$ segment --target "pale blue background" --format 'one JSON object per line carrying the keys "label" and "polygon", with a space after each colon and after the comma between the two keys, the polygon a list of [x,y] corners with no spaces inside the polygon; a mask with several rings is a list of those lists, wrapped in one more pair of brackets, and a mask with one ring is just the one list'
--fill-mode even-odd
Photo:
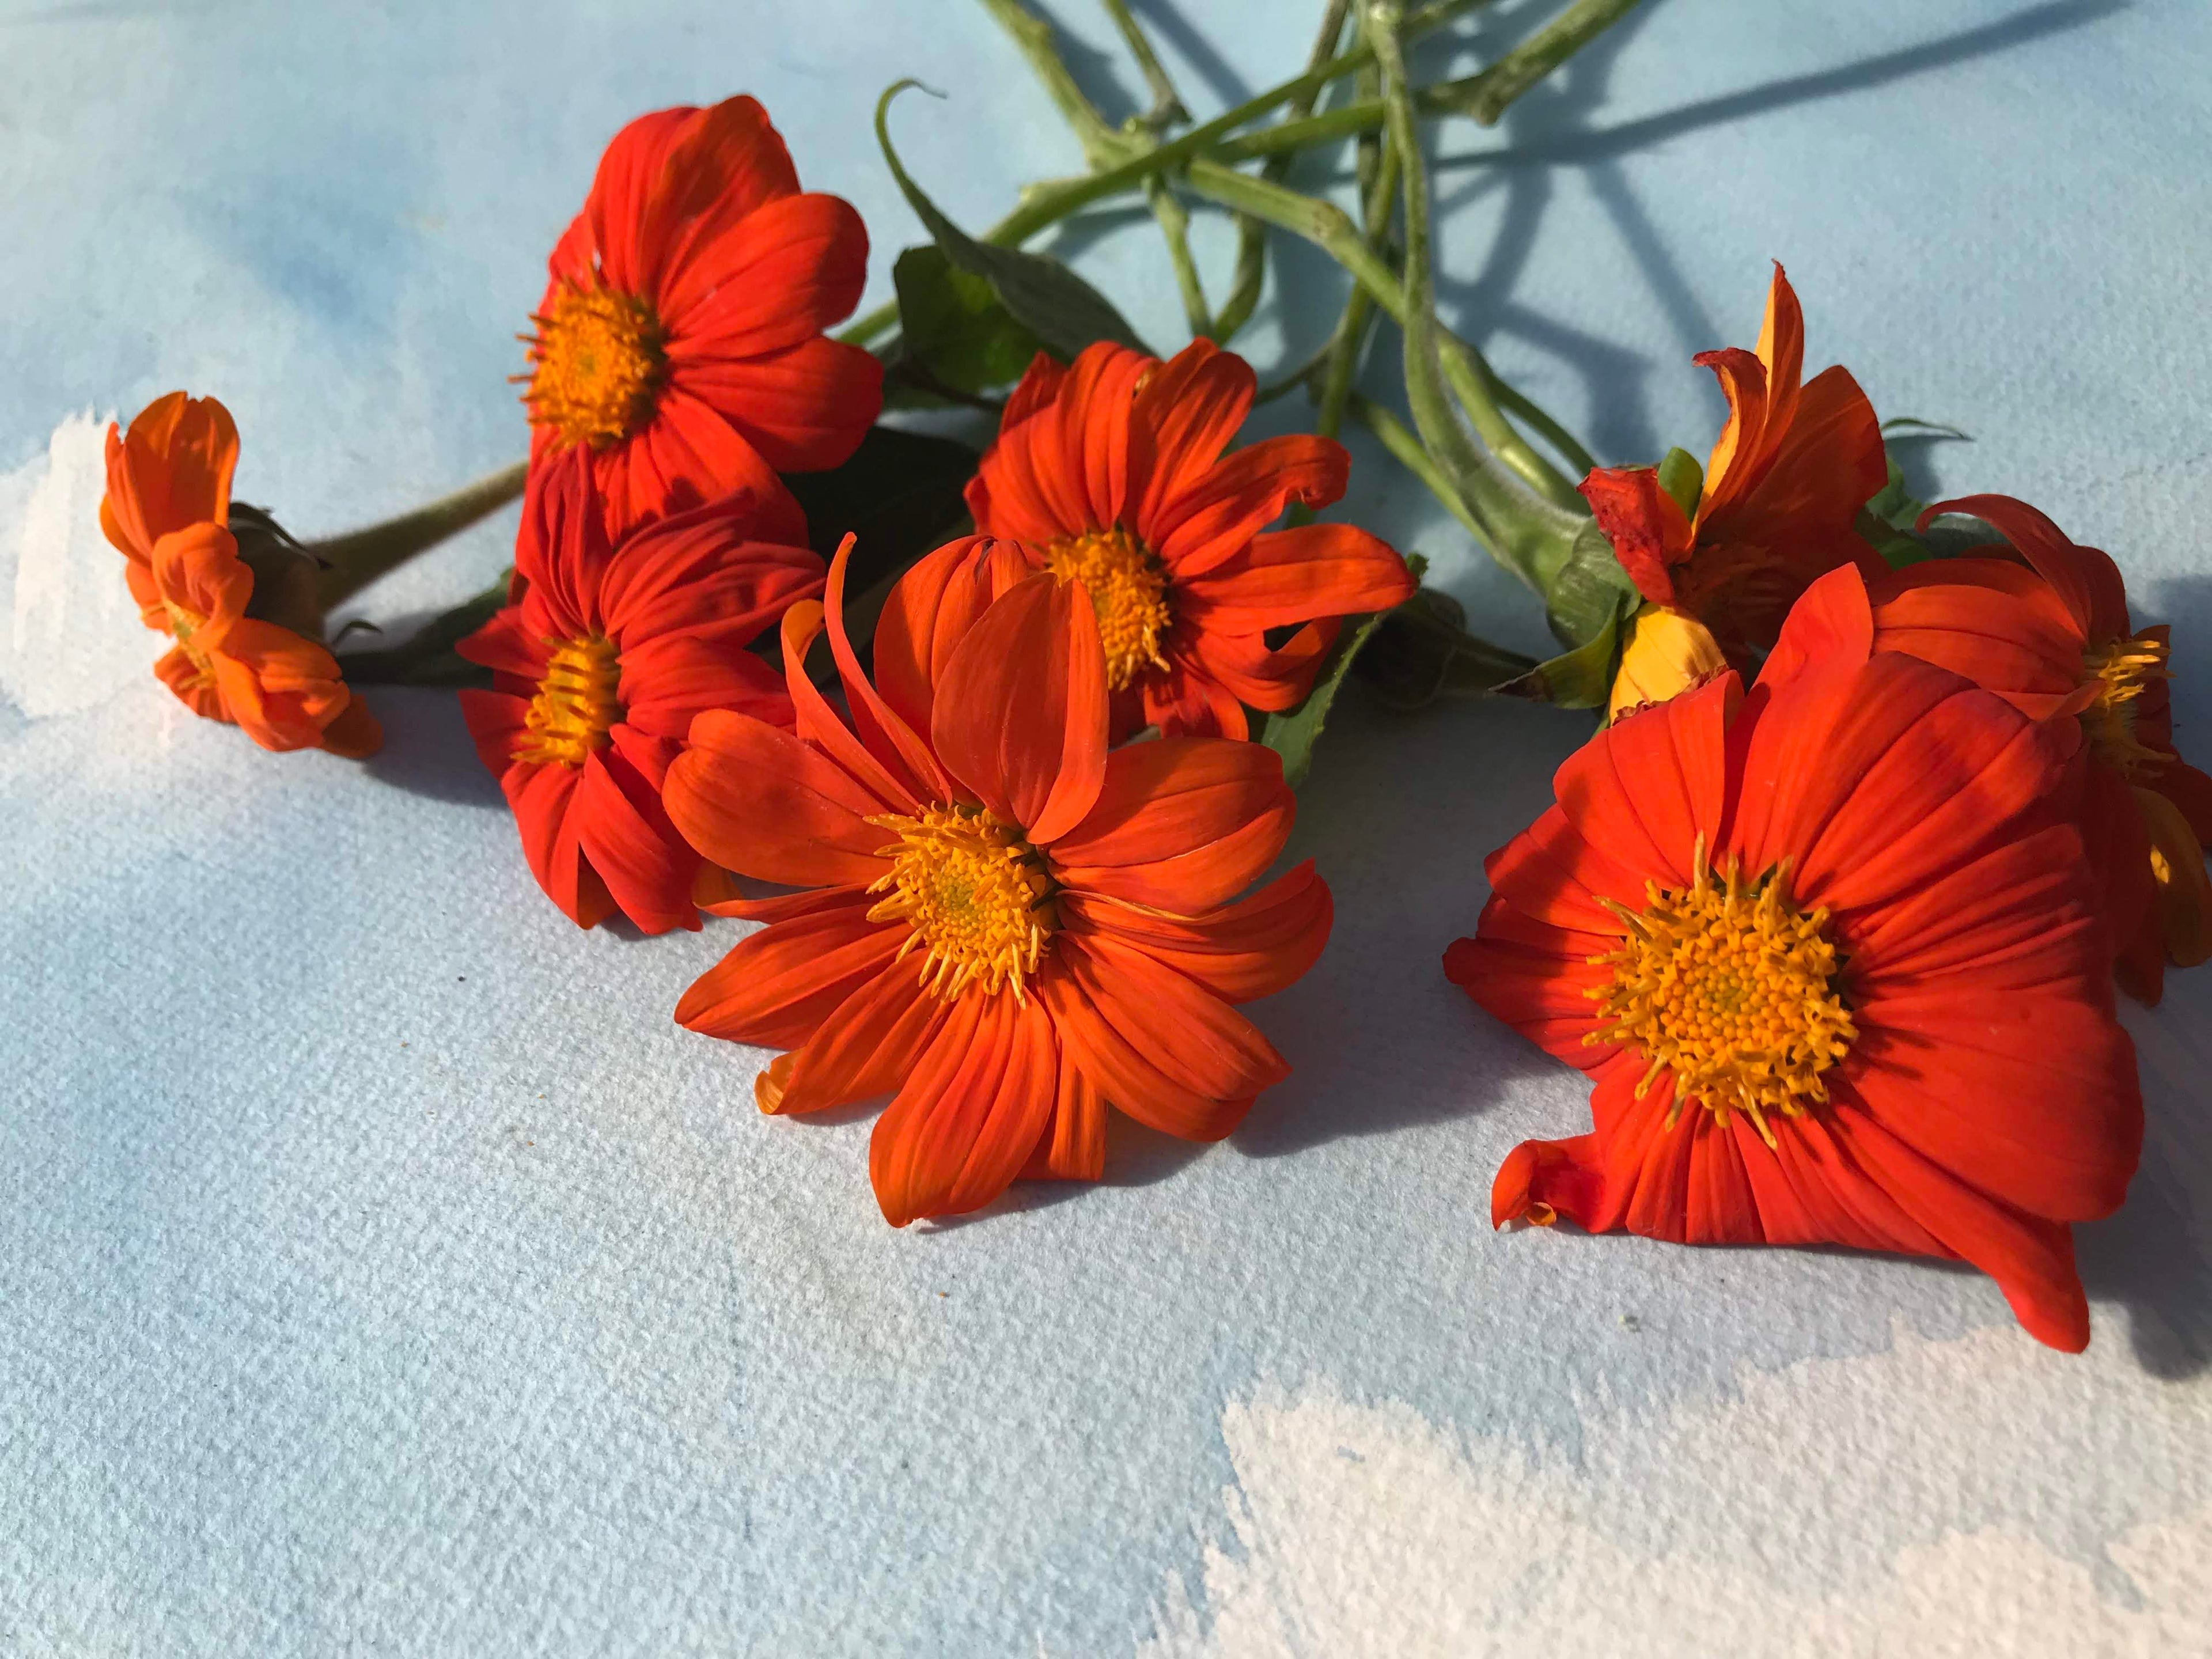
{"label": "pale blue background", "polygon": [[[678,1031],[667,1011],[738,930],[653,941],[572,930],[538,896],[449,697],[374,693],[390,744],[371,765],[271,756],[182,714],[141,674],[78,686],[40,607],[62,557],[112,558],[3,525],[0,771],[0,1654],[921,1654],[1368,1651],[1305,1613],[1237,1626],[1224,1585],[1355,1532],[1393,1547],[1341,1603],[1415,1609],[1376,1652],[1518,1650],[1558,1627],[1527,1585],[1484,1578],[1507,1542],[1474,1531],[1393,1545],[1394,1513],[1326,1505],[1271,1532],[1261,1469],[1231,1430],[1282,1398],[1402,1427],[1444,1460],[1533,1459],[1522,1513],[1567,1504],[1644,1577],[1589,1573],[1614,1638],[1638,1629],[1679,1550],[1729,1550],[1790,1607],[1871,1595],[1946,1538],[2012,1540],[2023,1583],[2086,1583],[2074,1638],[2124,1647],[2166,1606],[2124,1540],[2180,1526],[2188,1577],[2212,1578],[2212,974],[2183,977],[2137,1033],[2153,1127],[2127,1210],[2080,1235],[2097,1334],[2082,1360],[2034,1351],[1984,1279],[1921,1263],[1490,1232],[1488,1178],[1512,1143],[1577,1124],[1574,1080],[1468,1007],[1436,963],[1480,907],[1480,859],[1541,807],[1548,771],[1588,728],[1575,717],[1504,705],[1394,720],[1356,700],[1323,745],[1292,853],[1318,857],[1339,897],[1336,939],[1317,970],[1256,1016],[1298,1069],[1226,1145],[1203,1153],[1131,1133],[1095,1191],[1036,1186],[961,1226],[887,1231],[865,1185],[866,1124],[765,1121],[750,1104],[756,1055]],[[1754,340],[1770,258],[1787,262],[1808,313],[1808,366],[1847,361],[1882,410],[1960,424],[1976,441],[1918,451],[1918,483],[2027,494],[2129,569],[2140,614],[2176,623],[2181,744],[2212,756],[2205,270],[2212,262],[2212,11],[2191,0],[1656,1],[1493,132],[1447,131],[1445,295],[1466,330],[1612,461],[1710,443],[1720,403],[1691,353]],[[995,219],[1023,179],[1075,167],[1075,148],[981,9],[951,0],[324,6],[4,3],[0,101],[0,465],[33,496],[58,423],[185,386],[226,399],[245,433],[240,490],[309,534],[375,518],[520,455],[516,332],[606,137],[638,111],[750,89],[769,104],[808,184],[854,199],[874,235],[872,302],[916,228],[875,156],[866,122],[880,87],[912,74],[951,95],[902,101],[895,125],[915,173],[971,228]],[[1140,7],[1202,111],[1294,71],[1319,6],[1154,0]],[[1347,511],[1425,553],[1502,635],[1537,645],[1533,620],[1402,475],[1363,449]],[[1182,343],[1181,313],[1150,223],[1123,215],[1062,245],[1163,349]],[[360,610],[387,622],[456,599],[504,563],[511,514],[371,592]],[[1247,348],[1263,367],[1305,355],[1334,314],[1325,263],[1297,249]],[[1836,1466],[1820,1474],[1724,1424],[1747,1398],[1830,1414]],[[1085,0],[1056,0],[1084,76],[1117,116],[1141,93]],[[1705,1422],[1724,1425],[1665,1468],[1634,1455],[1643,1425]],[[1467,39],[1469,62],[1549,9],[1501,4]],[[1420,1611],[1443,1572],[1486,1585],[1480,1613]],[[1944,1357],[1944,1388],[1884,1379],[1923,1351]],[[1219,295],[1230,237],[1206,220],[1200,240]],[[1940,1599],[2025,1595],[2003,1572]],[[1991,1365],[2043,1402],[2024,1428]],[[1990,1650],[2059,1638],[2033,1622]]]}

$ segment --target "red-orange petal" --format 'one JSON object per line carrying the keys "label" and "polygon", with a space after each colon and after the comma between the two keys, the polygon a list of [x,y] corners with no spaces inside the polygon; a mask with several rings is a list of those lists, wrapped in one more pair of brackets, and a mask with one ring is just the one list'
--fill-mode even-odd
{"label": "red-orange petal", "polygon": [[878,622],[872,648],[874,681],[884,701],[918,733],[930,731],[937,684],[955,648],[991,604],[1036,568],[1020,544],[980,535],[963,538],[937,549],[914,565],[895,584]]}
{"label": "red-orange petal", "polygon": [[1273,860],[1287,841],[1296,811],[1296,798],[1283,781],[1279,755],[1264,746],[1208,738],[1164,738],[1119,749],[1109,757],[1095,807],[1049,851],[1063,885],[1188,916],[1218,905],[1243,890]]}
{"label": "red-orange petal", "polygon": [[1254,1097],[1218,1098],[1207,1096],[1171,1075],[1101,1013],[1091,992],[1076,979],[1063,955],[1052,960],[1031,983],[1031,995],[1050,1013],[1060,1047],[1104,1098],[1129,1116],[1152,1127],[1188,1140],[1213,1141],[1227,1136],[1249,1111]]}
{"label": "red-orange petal", "polygon": [[674,1012],[677,1023],[705,1035],[763,1047],[795,1048],[809,1041],[845,1001],[890,968],[908,931],[899,926],[868,921],[866,896],[846,908],[820,912],[767,926],[743,940],[685,992]]}
{"label": "red-orange petal", "polygon": [[1334,917],[1329,890],[1308,860],[1240,903],[1189,917],[1167,915],[1081,891],[1065,892],[1059,902],[1062,926],[1074,936],[1109,936],[1174,969],[1230,1003],[1242,1003],[1274,994],[1303,977],[1325,947]]}
{"label": "red-orange petal", "polygon": [[1199,575],[1176,580],[1174,598],[1178,612],[1201,628],[1249,634],[1318,618],[1364,614],[1390,609],[1411,597],[1416,585],[1403,558],[1382,540],[1352,525],[1318,524],[1254,537],[1246,547]]}
{"label": "red-orange petal", "polygon": [[886,1221],[901,1227],[917,1218],[969,1212],[998,1198],[1019,1172],[1048,1122],[1056,1093],[1058,1055],[1051,1020],[1037,1002],[1005,993],[962,997],[876,1126],[870,1146],[870,1178]]}
{"label": "red-orange petal", "polygon": [[867,886],[889,867],[877,852],[887,842],[886,832],[865,822],[884,806],[835,763],[792,734],[738,713],[719,711],[701,715],[692,723],[689,749],[672,763],[662,793],[672,821],[693,848],[726,869],[780,884]]}
{"label": "red-orange petal", "polygon": [[757,1097],[764,1112],[800,1114],[836,1108],[894,1091],[917,1066],[953,1006],[929,993],[921,983],[922,957],[915,953],[878,975],[836,1008],[805,1044],[787,1056],[781,1076],[771,1086],[757,1089]]}
{"label": "red-orange petal", "polygon": [[1022,826],[1030,840],[1041,845],[1058,839],[1090,813],[1107,772],[1107,703],[1104,657],[1092,605],[1081,587],[1041,574],[1017,586],[991,606],[957,647],[944,672],[932,715],[933,747],[946,768],[1003,821]]}

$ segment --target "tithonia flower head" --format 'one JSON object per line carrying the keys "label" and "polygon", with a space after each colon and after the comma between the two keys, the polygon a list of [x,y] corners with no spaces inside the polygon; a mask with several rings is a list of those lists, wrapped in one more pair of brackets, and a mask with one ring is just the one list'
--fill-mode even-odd
{"label": "tithonia flower head", "polygon": [[1965,1260],[1995,1278],[2025,1328],[2052,1346],[2079,1351],[2089,1331],[2069,1227],[2118,1206],[2138,1158],[2142,1119],[2132,1047],[2112,1015],[2108,946],[2073,816],[2081,793],[2072,744],[1955,674],[1907,654],[1877,651],[1863,579],[1844,568],[1810,589],[1748,696],[1733,673],[1606,728],[1556,775],[1557,804],[1486,864],[1492,890],[1476,937],[1451,945],[1444,969],[1477,1003],[1594,1079],[1592,1133],[1517,1146],[1494,1180],[1493,1220],[1569,1218],[1585,1227],[1696,1243],[1839,1244]]}
{"label": "tithonia flower head", "polygon": [[[1322,507],[1342,495],[1349,470],[1346,452],[1335,441],[1310,434],[1267,438],[1225,453],[1253,403],[1255,377],[1244,360],[1200,340],[1165,363],[1108,342],[1091,345],[1066,368],[1041,353],[1006,406],[1000,432],[966,494],[979,532],[1021,542],[1034,564],[1091,593],[1103,640],[1116,739],[1149,724],[1170,732],[1246,737],[1245,708],[1284,711],[1305,697],[1345,617],[1389,609],[1411,596],[1414,585],[1403,558],[1372,535],[1346,524],[1265,530],[1291,503]],[[1270,630],[1296,629],[1271,649]]]}
{"label": "tithonia flower head", "polygon": [[[1234,1005],[1273,993],[1301,976],[1324,945],[1332,917],[1328,891],[1307,863],[1238,902],[1285,845],[1295,807],[1273,750],[1217,738],[1174,736],[1108,751],[1106,659],[1089,592],[1045,574],[1023,576],[994,601],[994,568],[1022,562],[1014,549],[942,549],[902,581],[876,639],[877,684],[863,677],[842,625],[842,579],[849,542],[832,564],[826,606],[805,602],[786,613],[782,635],[796,732],[736,712],[702,714],[669,775],[665,800],[676,824],[717,866],[805,891],[712,908],[768,922],[685,993],[675,1017],[691,1030],[786,1052],[758,1079],[757,1102],[766,1112],[810,1112],[891,1094],[872,1139],[870,1174],[882,1212],[894,1225],[982,1206],[1023,1174],[1097,1180],[1105,1163],[1106,1107],[1190,1140],[1224,1137],[1288,1066]],[[804,657],[824,623],[851,712],[848,725],[806,678]]]}
{"label": "tithonia flower head", "polygon": [[483,763],[502,783],[533,875],[553,902],[580,927],[592,927],[618,909],[647,933],[700,926],[691,895],[701,862],[663,811],[660,790],[695,717],[706,709],[738,709],[759,720],[788,726],[792,709],[780,676],[746,648],[792,603],[820,592],[823,562],[802,544],[781,490],[764,505],[741,493],[611,539],[600,515],[586,456],[557,456],[533,472],[518,542],[513,601],[457,647],[465,658],[494,670],[493,689],[462,690],[462,708]]}
{"label": "tithonia flower head", "polygon": [[239,544],[230,527],[230,488],[239,454],[238,432],[229,411],[215,398],[193,399],[179,390],[158,399],[134,418],[126,434],[112,425],[106,439],[107,485],[100,519],[107,539],[126,557],[126,579],[147,627],[173,639],[173,647],[155,664],[155,674],[198,715],[237,725],[261,747],[280,751],[318,747],[354,759],[374,754],[382,743],[380,724],[343,684],[337,660],[322,644],[258,613],[256,574],[240,559]]}
{"label": "tithonia flower head", "polygon": [[2016,555],[1928,561],[1871,583],[1877,649],[1908,652],[1969,678],[2030,715],[2079,732],[2089,758],[2082,826],[2090,861],[2104,883],[2123,988],[2147,1003],[2160,1000],[2165,962],[2192,966],[2212,957],[2212,883],[2206,875],[2205,847],[2212,842],[2212,778],[2180,760],[2173,747],[2168,684],[2169,629],[2134,626],[2119,569],[2103,550],[2075,544],[2040,511],[2007,496],[1983,495],[1936,504],[1927,517],[1957,512],[1983,519],[2005,536]]}
{"label": "tithonia flower head", "polygon": [[1729,414],[1704,470],[1702,493],[1691,513],[1662,487],[1656,468],[1597,469],[1580,486],[1625,569],[1647,600],[1698,620],[1741,666],[1771,644],[1790,605],[1814,580],[1840,565],[1855,564],[1871,579],[1887,567],[1852,528],[1858,512],[1886,482],[1887,467],[1878,419],[1849,371],[1833,366],[1801,386],[1804,325],[1797,298],[1778,263],[1757,353],[1730,347],[1699,354],[1693,361],[1715,371],[1729,404]]}
{"label": "tithonia flower head", "polygon": [[709,108],[667,108],[631,122],[608,145],[584,208],[552,251],[550,286],[534,320],[526,399],[533,425],[532,460],[574,447],[588,451],[612,535],[658,515],[714,501],[743,486],[763,498],[778,487],[773,473],[833,468],[849,456],[880,410],[881,365],[869,352],[823,337],[823,329],[851,312],[864,283],[867,238],[856,211],[836,197],[800,191],[787,149],[756,100],[737,96]]}

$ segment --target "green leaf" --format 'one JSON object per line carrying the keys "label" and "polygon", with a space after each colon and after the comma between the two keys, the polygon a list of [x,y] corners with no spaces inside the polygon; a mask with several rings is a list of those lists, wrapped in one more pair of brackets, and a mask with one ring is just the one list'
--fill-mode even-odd
{"label": "green leaf", "polygon": [[1608,702],[1626,623],[1641,602],[1632,592],[1620,599],[1614,611],[1583,643],[1534,667],[1518,679],[1496,688],[1500,694],[1551,702],[1561,708],[1603,709]]}
{"label": "green leaf", "polygon": [[894,266],[904,353],[934,380],[961,392],[979,392],[1018,380],[1040,348],[1038,337],[1008,312],[989,280],[953,265],[941,248],[926,245],[902,251]]}
{"label": "green leaf", "polygon": [[[1278,714],[1253,713],[1250,718],[1250,737],[1281,756],[1285,781],[1294,788],[1302,784],[1310,769],[1313,750],[1334,702],[1356,657],[1390,612],[1370,614],[1342,633],[1334,651],[1323,665],[1308,696],[1295,708]],[[1417,584],[1426,569],[1427,561],[1419,554],[1407,556]]]}
{"label": "green leaf", "polygon": [[1012,318],[1058,356],[1071,359],[1085,347],[1103,338],[1142,351],[1147,349],[1110,302],[1064,264],[1049,258],[980,242],[967,235],[937,208],[905,171],[888,137],[887,110],[900,91],[921,84],[908,78],[887,88],[878,105],[874,124],[879,144],[896,183],[951,266],[987,281]]}
{"label": "green leaf", "polygon": [[1677,447],[1668,451],[1656,469],[1659,485],[1680,507],[1686,518],[1693,518],[1702,496],[1704,477],[1702,465],[1692,453]]}
{"label": "green leaf", "polygon": [[1584,645],[1609,630],[1618,620],[1624,600],[1632,611],[1640,597],[1594,518],[1584,524],[1547,595],[1548,620],[1555,635],[1570,648]]}
{"label": "green leaf", "polygon": [[854,598],[968,528],[963,491],[981,462],[978,451],[955,441],[879,425],[870,429],[854,455],[837,469],[823,472],[785,475],[785,482],[806,513],[811,544],[825,559],[832,556],[848,532],[857,538],[847,579],[847,592]]}

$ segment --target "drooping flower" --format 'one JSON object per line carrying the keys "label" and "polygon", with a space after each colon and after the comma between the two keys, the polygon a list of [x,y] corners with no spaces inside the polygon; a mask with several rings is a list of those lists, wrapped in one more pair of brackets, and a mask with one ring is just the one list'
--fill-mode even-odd
{"label": "drooping flower", "polygon": [[611,533],[746,489],[763,499],[776,487],[773,473],[834,468],[850,455],[881,409],[881,364],[868,352],[823,337],[823,329],[850,313],[864,286],[867,239],[858,214],[839,198],[800,191],[788,151],[760,104],[738,96],[708,108],[676,107],[642,117],[622,129],[607,148],[585,205],[550,255],[550,283],[538,313],[525,398],[533,426],[532,460],[579,447],[589,452]]}
{"label": "drooping flower", "polygon": [[[892,1224],[979,1208],[1023,1174],[1097,1180],[1103,1170],[1108,1104],[1158,1129],[1195,1141],[1225,1136],[1288,1066],[1233,1005],[1272,994],[1301,976],[1325,943],[1332,915],[1328,891],[1308,863],[1238,901],[1285,843],[1296,805],[1272,750],[1214,738],[1170,737],[1108,751],[1106,660],[1088,592],[1045,574],[1027,575],[992,601],[993,568],[1022,557],[1004,547],[943,549],[904,580],[933,586],[931,605],[891,602],[909,621],[877,634],[878,685],[863,677],[842,620],[845,550],[832,562],[827,603],[794,605],[782,624],[796,732],[736,712],[702,714],[669,775],[665,798],[673,821],[715,866],[806,891],[712,908],[768,922],[685,993],[675,1017],[692,1030],[787,1051],[763,1072],[755,1091],[765,1112],[808,1112],[892,1094],[871,1141],[870,1178]],[[806,678],[804,657],[824,624],[851,708],[849,726]]]}
{"label": "drooping flower", "polygon": [[1857,514],[1886,482],[1887,467],[1878,419],[1853,377],[1841,366],[1832,367],[1801,386],[1804,334],[1801,306],[1779,264],[1776,264],[1757,353],[1730,347],[1699,354],[1693,361],[1715,371],[1729,404],[1729,414],[1704,470],[1702,491],[1692,513],[1663,487],[1654,467],[1594,470],[1581,487],[1623,567],[1646,599],[1701,622],[1740,666],[1771,645],[1793,602],[1821,574],[1853,564],[1871,580],[1887,567],[1852,528]]}
{"label": "drooping flower", "polygon": [[2006,536],[2019,559],[1981,556],[1928,561],[1871,583],[1877,649],[1908,652],[1970,678],[2031,716],[2079,731],[2089,757],[2082,824],[2089,859],[2104,883],[2123,988],[2148,1004],[2160,1000],[2166,961],[2188,967],[2212,958],[2212,880],[2208,880],[2204,848],[2212,842],[2212,778],[2182,761],[2173,749],[2168,681],[2169,629],[2134,627],[2119,568],[2103,550],[2075,544],[2040,511],[2006,496],[1982,495],[1936,504],[1923,520],[1953,512],[1980,518]]}
{"label": "drooping flower", "polygon": [[495,671],[492,689],[462,690],[462,708],[482,761],[499,781],[514,812],[530,868],[544,891],[578,926],[591,927],[618,910],[648,934],[700,925],[690,896],[701,861],[668,819],[660,791],[695,716],[708,709],[740,710],[757,720],[787,727],[793,713],[780,676],[746,648],[792,603],[820,592],[823,566],[811,549],[773,538],[793,533],[781,491],[765,504],[741,493],[611,539],[601,519],[586,456],[558,456],[533,474],[518,543],[513,601],[457,647],[465,658]]}
{"label": "drooping flower", "polygon": [[1836,1244],[1966,1260],[1995,1278],[2025,1328],[2048,1345],[2079,1351],[2089,1333],[2069,1224],[2107,1214],[2120,1203],[2140,1150],[2142,1113],[2132,1047],[2113,1017],[2107,941],[2075,825],[2079,770],[2061,736],[1954,673],[1907,654],[1876,651],[1863,579],[1840,569],[1808,592],[1758,684],[1747,696],[1734,673],[1607,727],[1559,770],[1556,805],[1486,864],[1493,891],[1475,937],[1451,945],[1444,969],[1477,1003],[1594,1079],[1591,1133],[1517,1146],[1494,1180],[1493,1220],[1571,1218],[1584,1227],[1697,1243]]}
{"label": "drooping flower", "polygon": [[[1322,524],[1267,532],[1289,503],[1325,507],[1344,493],[1349,460],[1341,445],[1310,434],[1269,437],[1225,453],[1253,403],[1255,377],[1245,361],[1201,339],[1165,363],[1107,342],[1091,345],[1066,368],[1041,353],[1007,404],[1000,431],[966,494],[979,532],[1021,542],[1037,567],[1084,584],[1094,604],[1106,655],[1116,739],[1149,724],[1170,734],[1248,735],[1244,708],[1288,710],[1304,698],[1346,617],[1386,610],[1410,597],[1415,586],[1402,557],[1375,537],[1350,525]],[[1271,630],[1296,629],[1271,647]]]}
{"label": "drooping flower", "polygon": [[1710,632],[1696,620],[1659,606],[1647,605],[1633,617],[1609,696],[1607,718],[1610,721],[1638,707],[1666,700],[1721,674],[1729,665]]}
{"label": "drooping flower", "polygon": [[363,758],[381,746],[377,720],[345,686],[337,660],[321,643],[256,613],[257,582],[230,528],[230,488],[240,447],[234,421],[219,400],[191,398],[180,390],[157,399],[134,418],[126,434],[111,424],[106,441],[107,484],[100,514],[103,532],[126,560],[125,576],[146,626],[174,640],[173,647],[155,664],[155,674],[195,714],[236,725],[263,748],[280,751],[318,747],[349,758]]}

